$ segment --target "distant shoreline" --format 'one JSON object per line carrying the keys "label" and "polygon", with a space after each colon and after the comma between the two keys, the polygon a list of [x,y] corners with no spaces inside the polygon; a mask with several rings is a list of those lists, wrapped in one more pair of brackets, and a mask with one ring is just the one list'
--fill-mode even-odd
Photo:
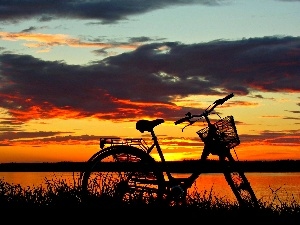
{"label": "distant shoreline", "polygon": [[[88,167],[87,162],[56,162],[54,163],[0,163],[0,172],[81,172],[85,171]],[[237,162],[242,171],[247,172],[300,172],[300,160],[279,160],[277,161],[241,161]],[[204,162],[200,162],[197,160],[186,160],[182,161],[170,161],[166,163],[171,172],[182,173],[187,173],[192,172],[199,169],[203,172],[210,173],[219,173],[223,171],[221,166],[219,162],[213,160]],[[113,163],[104,163],[99,166],[96,169],[100,171],[116,171],[123,170],[132,171],[139,170],[137,171],[146,170],[151,170],[151,166],[144,164],[135,164],[133,165]],[[154,168],[162,168],[161,162],[160,164],[158,161]]]}

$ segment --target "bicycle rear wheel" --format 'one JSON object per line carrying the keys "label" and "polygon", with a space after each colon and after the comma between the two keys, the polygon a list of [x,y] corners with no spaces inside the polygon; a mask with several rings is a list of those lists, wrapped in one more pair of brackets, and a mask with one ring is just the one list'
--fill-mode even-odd
{"label": "bicycle rear wheel", "polygon": [[158,170],[154,159],[148,154],[142,150],[132,146],[120,145],[112,146],[99,151],[99,152],[92,156],[88,163],[89,167],[82,175],[82,188],[84,199],[86,200],[92,196],[100,197],[99,200],[108,199],[110,200],[110,205],[113,201],[115,204],[124,203],[143,203],[148,204],[162,199],[164,189],[164,177],[162,172]]}
{"label": "bicycle rear wheel", "polygon": [[224,175],[227,182],[231,188],[240,205],[243,206],[252,206],[256,207],[258,206],[258,202],[254,192],[249,182],[244,173],[241,169],[237,164],[234,159],[230,153],[229,153],[225,155],[220,155],[219,158],[224,167]]}

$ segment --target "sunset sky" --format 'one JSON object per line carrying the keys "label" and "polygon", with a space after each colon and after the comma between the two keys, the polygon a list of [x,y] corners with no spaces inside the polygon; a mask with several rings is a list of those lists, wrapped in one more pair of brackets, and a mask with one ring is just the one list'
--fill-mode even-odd
{"label": "sunset sky", "polygon": [[234,97],[215,110],[222,117],[234,115],[241,144],[234,149],[240,160],[261,160],[300,159],[300,0],[126,0],[32,0],[22,1],[0,1],[0,162],[37,162],[84,161],[99,150],[99,137],[144,138],[150,146],[149,134],[136,131],[135,126],[136,120],[163,118],[166,122],[154,128],[167,160],[198,159],[202,151],[203,144],[195,132],[205,127],[205,123],[201,121],[182,130],[185,124],[175,125],[173,123],[188,112],[199,114],[217,99],[234,92]]}

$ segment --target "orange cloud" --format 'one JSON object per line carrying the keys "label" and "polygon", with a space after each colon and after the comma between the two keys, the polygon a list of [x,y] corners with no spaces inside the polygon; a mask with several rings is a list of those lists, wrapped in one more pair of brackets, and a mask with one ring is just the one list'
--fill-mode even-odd
{"label": "orange cloud", "polygon": [[31,48],[44,48],[46,49],[41,51],[45,51],[50,50],[51,47],[56,46],[67,46],[71,47],[90,48],[113,48],[130,49],[135,50],[138,46],[138,44],[127,44],[129,45],[124,44],[112,43],[114,44],[109,43],[93,42],[86,42],[79,40],[81,39],[72,38],[68,35],[60,34],[51,34],[33,33],[19,32],[21,33],[0,32],[0,39],[8,41],[26,41],[25,46]]}

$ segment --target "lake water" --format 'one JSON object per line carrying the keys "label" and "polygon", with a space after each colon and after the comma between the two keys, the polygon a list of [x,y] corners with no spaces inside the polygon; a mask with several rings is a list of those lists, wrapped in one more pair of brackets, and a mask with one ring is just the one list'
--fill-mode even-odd
{"label": "lake water", "polygon": [[[280,204],[284,203],[288,205],[293,202],[300,204],[300,172],[293,172],[289,173],[245,173],[258,199],[261,199],[263,202],[273,204]],[[19,184],[23,187],[38,187],[46,185],[46,181],[53,182],[57,182],[62,180],[71,185],[76,185],[78,182],[79,173],[63,172],[0,172],[0,179],[11,184]],[[193,186],[189,191],[191,193],[196,191],[200,196],[207,197],[211,191],[213,195],[219,199],[221,198],[227,201],[235,201],[235,198],[223,175],[218,173],[206,173],[199,176]],[[173,174],[176,176],[186,176],[183,174]]]}

